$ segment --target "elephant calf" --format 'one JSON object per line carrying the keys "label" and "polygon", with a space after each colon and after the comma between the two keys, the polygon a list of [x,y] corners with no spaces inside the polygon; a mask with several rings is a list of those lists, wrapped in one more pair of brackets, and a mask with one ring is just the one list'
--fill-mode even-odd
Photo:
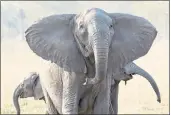
{"label": "elephant calf", "polygon": [[18,98],[21,98],[34,97],[35,100],[42,100],[46,101],[45,100],[42,89],[40,82],[39,75],[35,72],[31,72],[29,76],[27,77],[18,85],[13,94],[13,102],[16,109],[17,110],[17,114],[20,114],[20,108],[18,100]]}

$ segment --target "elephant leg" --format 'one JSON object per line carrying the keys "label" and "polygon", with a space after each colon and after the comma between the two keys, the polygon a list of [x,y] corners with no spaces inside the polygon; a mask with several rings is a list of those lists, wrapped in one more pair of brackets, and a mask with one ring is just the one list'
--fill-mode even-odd
{"label": "elephant leg", "polygon": [[46,110],[45,115],[49,115],[48,110],[47,112]]}
{"label": "elephant leg", "polygon": [[42,86],[43,93],[45,98],[45,101],[47,106],[47,110],[49,114],[61,114],[62,112],[62,93],[63,89],[62,84],[62,75],[63,71],[60,67],[52,65],[50,66],[46,66],[48,67],[44,69],[44,71],[39,72],[40,74],[40,82]]}
{"label": "elephant leg", "polygon": [[101,90],[96,99],[94,106],[94,114],[109,114],[110,102],[110,96],[111,82],[110,78],[112,77],[107,77],[107,80],[106,78],[103,82],[102,80],[101,87],[101,89],[99,90]]}
{"label": "elephant leg", "polygon": [[62,78],[63,80],[62,79],[63,83],[63,87],[62,102],[62,114],[78,114],[78,103],[79,99],[78,92],[81,82],[80,81],[81,76],[77,75],[74,73],[65,72]]}
{"label": "elephant leg", "polygon": [[83,97],[82,97],[79,102],[79,108],[78,112],[79,110],[79,114],[82,114],[86,113],[87,114],[88,105],[89,97],[87,96]]}
{"label": "elephant leg", "polygon": [[46,114],[59,114],[54,105],[47,91],[43,88],[43,91],[46,102],[47,110],[46,109]]}
{"label": "elephant leg", "polygon": [[112,105],[111,109],[113,109],[113,112],[111,113],[116,114],[118,113],[118,97],[119,89],[119,85],[120,81],[115,81],[115,84],[111,86],[111,107]]}

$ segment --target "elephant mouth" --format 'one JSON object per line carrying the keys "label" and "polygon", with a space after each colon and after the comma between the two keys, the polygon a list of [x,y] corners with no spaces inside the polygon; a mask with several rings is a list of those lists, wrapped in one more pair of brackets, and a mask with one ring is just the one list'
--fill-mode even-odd
{"label": "elephant mouth", "polygon": [[24,98],[24,92],[21,92],[19,96],[20,98]]}
{"label": "elephant mouth", "polygon": [[128,74],[125,76],[124,77],[122,80],[126,82],[127,81],[132,79],[133,78],[133,74]]}
{"label": "elephant mouth", "polygon": [[129,74],[129,76],[126,80],[126,81],[132,79],[134,74]]}

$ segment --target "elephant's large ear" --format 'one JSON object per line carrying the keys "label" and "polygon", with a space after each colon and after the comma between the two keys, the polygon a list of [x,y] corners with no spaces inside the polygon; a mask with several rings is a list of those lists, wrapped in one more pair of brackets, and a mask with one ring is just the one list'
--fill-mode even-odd
{"label": "elephant's large ear", "polygon": [[39,76],[35,81],[33,87],[33,89],[34,99],[37,100],[41,99],[43,96],[44,98],[44,96],[41,84]]}
{"label": "elephant's large ear", "polygon": [[44,59],[53,62],[51,63],[55,63],[59,66],[63,68],[67,71],[82,72],[84,71],[85,73],[85,63],[83,57],[79,51],[76,44],[75,39],[72,32],[72,19],[74,18],[75,14],[64,14],[60,15],[54,15],[46,17],[39,21],[34,24],[26,30],[26,40],[28,44],[32,51],[36,53],[36,54]]}
{"label": "elephant's large ear", "polygon": [[115,31],[112,41],[111,48],[110,52],[111,51],[109,58],[109,59],[113,61],[108,61],[110,62],[109,65],[112,70],[112,71],[116,71],[116,68],[119,69],[123,68],[125,65],[147,54],[152,45],[155,38],[156,38],[157,32],[156,28],[148,21],[145,19],[141,17],[131,15],[127,14],[113,13],[108,15],[113,19],[114,23],[114,33]]}

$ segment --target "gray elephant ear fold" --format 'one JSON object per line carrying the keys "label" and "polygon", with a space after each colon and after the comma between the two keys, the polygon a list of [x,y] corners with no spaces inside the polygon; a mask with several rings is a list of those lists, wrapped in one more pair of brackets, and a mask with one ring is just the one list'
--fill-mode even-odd
{"label": "gray elephant ear fold", "polygon": [[120,69],[124,67],[127,64],[147,54],[151,47],[155,38],[156,38],[157,32],[156,28],[148,21],[145,19],[141,17],[130,15],[128,14],[112,13],[108,15],[113,19],[114,23],[114,35],[112,39],[111,49],[109,55],[110,60],[112,60],[109,64],[110,67],[109,68],[113,69],[117,68]]}
{"label": "gray elephant ear fold", "polygon": [[36,22],[27,29],[25,33],[26,35],[26,40],[31,50],[39,56],[44,59],[53,63],[55,63],[62,68],[64,68],[64,70],[71,72],[71,71],[76,72],[84,72],[86,71],[85,64],[83,57],[80,52],[75,41],[75,39],[73,35],[72,30],[73,25],[72,24],[73,20],[72,19],[74,18],[75,14],[65,14],[61,15],[54,15],[46,17]]}
{"label": "gray elephant ear fold", "polygon": [[36,80],[34,86],[33,84],[33,89],[34,99],[37,100],[41,99],[43,96],[44,98],[44,96],[41,84],[39,76]]}
{"label": "gray elephant ear fold", "polygon": [[36,73],[32,73],[31,76],[31,82],[32,84],[36,84],[39,77],[40,76]]}

